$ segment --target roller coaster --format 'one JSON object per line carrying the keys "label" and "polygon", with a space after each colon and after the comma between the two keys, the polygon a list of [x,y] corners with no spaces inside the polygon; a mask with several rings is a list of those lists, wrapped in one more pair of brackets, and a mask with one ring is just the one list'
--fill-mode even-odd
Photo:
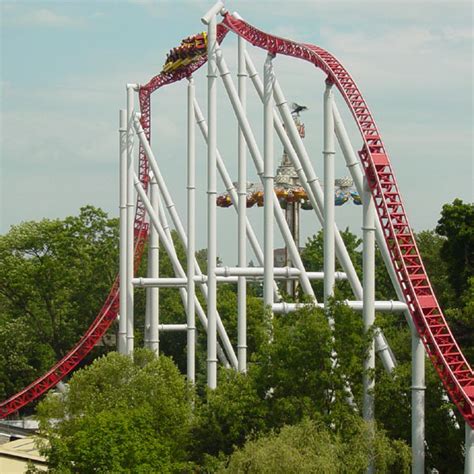
{"label": "roller coaster", "polygon": [[[246,22],[237,14],[230,14],[219,1],[202,19],[209,30],[187,38],[169,53],[161,72],[144,85],[128,84],[127,89],[127,111],[122,111],[120,127],[121,147],[121,249],[120,271],[97,317],[76,345],[46,373],[23,390],[0,404],[0,416],[4,418],[17,412],[55,386],[74,370],[99,341],[119,315],[118,350],[124,353],[133,352],[133,293],[135,287],[143,286],[152,290],[160,286],[179,287],[186,308],[187,324],[167,328],[150,319],[151,331],[183,329],[188,335],[188,378],[194,379],[195,312],[208,332],[208,385],[215,388],[217,360],[239,370],[246,370],[245,304],[238,304],[238,350],[236,355],[219,318],[215,301],[217,281],[238,281],[239,301],[245,301],[245,284],[248,277],[263,277],[264,303],[275,312],[291,312],[302,304],[283,301],[275,281],[281,278],[298,278],[302,291],[322,307],[332,293],[337,275],[334,262],[337,257],[357,299],[346,303],[362,310],[366,327],[372,326],[374,310],[403,311],[412,330],[413,343],[412,440],[414,472],[424,472],[424,354],[428,355],[447,393],[466,423],[466,472],[474,471],[474,382],[473,371],[456,341],[439,305],[422,262],[397,183],[393,166],[374,119],[358,87],[345,67],[329,52],[318,46],[300,43],[265,33]],[[188,225],[185,231],[150,146],[152,94],[181,79],[188,79]],[[281,55],[309,62],[325,75],[324,116],[324,190],[315,173],[273,69],[273,62]],[[319,277],[305,270],[281,210],[283,203],[296,201],[314,212],[324,229],[324,303],[317,302],[310,280]],[[208,273],[203,274],[195,261],[194,182],[194,130],[198,126],[208,146]],[[230,178],[216,144],[216,81],[220,75],[239,125],[239,179],[236,185]],[[161,279],[153,271],[145,278],[135,278],[148,238],[158,240],[172,258],[174,250],[164,211],[166,207],[186,249],[188,261],[186,272],[173,257],[176,279]],[[363,204],[364,280],[360,283],[334,222],[334,206],[351,199],[357,204]],[[235,207],[239,221],[239,267],[216,267],[216,207]],[[291,189],[275,186],[273,164],[273,140],[274,128],[298,174],[301,185]],[[376,302],[373,289],[373,245],[376,240],[398,296],[399,302]],[[250,79],[263,103],[264,125],[264,151],[260,153],[245,113],[245,83]],[[335,138],[339,143],[357,191],[338,195],[334,184]],[[333,97],[334,89],[338,91],[351,114],[360,134],[361,146],[355,154]],[[207,124],[195,99],[193,73],[208,63],[208,93]],[[220,45],[229,34],[238,36],[238,92],[230,75]],[[281,229],[293,266],[278,270],[273,263],[273,222]],[[245,209],[256,205],[264,208],[264,246],[263,251],[246,216]],[[386,369],[392,370],[395,363],[381,331],[375,330],[374,343]],[[245,159],[246,149],[250,153],[263,186],[258,189],[247,190]],[[267,52],[262,83],[246,50],[246,44]],[[370,420],[373,401],[370,394],[373,381],[365,376],[364,417]],[[248,240],[261,267],[247,268],[245,246]],[[207,315],[199,305],[195,292],[196,284],[207,299]],[[222,177],[227,192],[217,195],[216,172]],[[140,144],[137,165],[133,162],[133,140],[138,138]],[[364,368],[373,367],[375,351],[372,347]],[[139,114],[134,109],[134,94],[138,94]],[[160,194],[160,205],[152,196],[154,188]],[[153,309],[149,309],[147,317],[153,318]],[[158,339],[152,334],[149,341]]]}

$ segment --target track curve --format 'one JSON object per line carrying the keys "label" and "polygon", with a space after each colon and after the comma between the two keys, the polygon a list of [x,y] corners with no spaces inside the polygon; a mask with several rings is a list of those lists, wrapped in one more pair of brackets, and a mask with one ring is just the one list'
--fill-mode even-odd
{"label": "track curve", "polygon": [[[409,308],[410,314],[433,364],[451,398],[468,424],[474,429],[474,379],[473,372],[455,340],[440,308],[423,265],[403,204],[390,161],[374,119],[356,84],[347,71],[335,57],[323,49],[314,45],[298,43],[268,34],[226,12],[223,22],[218,25],[218,42],[222,41],[229,29],[252,44],[275,54],[282,54],[309,61],[324,72],[341,93],[358,126],[363,142],[359,155],[374,198],[377,213],[397,276]],[[117,278],[99,314],[75,347],[44,375],[20,392],[0,404],[0,418],[8,416],[39,397],[53,387],[77,366],[105,333],[118,314],[119,290]],[[203,56],[196,62],[173,73],[162,73],[154,77],[145,85],[140,87],[139,96],[142,126],[149,141],[151,136],[151,94],[160,88],[189,76],[206,62],[207,58]],[[141,260],[148,231],[143,203],[138,200],[135,221],[135,268]],[[139,158],[139,176],[143,186],[148,187],[148,164],[144,151],[140,147]]]}
{"label": "track curve", "polygon": [[356,84],[342,64],[331,54],[323,49],[314,45],[298,43],[268,34],[227,13],[223,22],[228,28],[255,46],[276,54],[283,54],[310,62],[327,74],[328,78],[340,91],[356,122],[363,140],[362,149],[358,152],[367,177],[393,265],[411,316],[428,354],[448,393],[467,423],[474,429],[474,378],[472,369],[460,349],[444,317],[428,278],[409,223],[391,164],[375,122],[365,101]]}
{"label": "track curve", "polygon": [[[72,371],[73,371],[94,347],[116,318],[119,311],[119,280],[117,276],[107,297],[104,304],[95,319],[76,345],[59,361],[52,368],[21,391],[0,403],[0,419],[7,417],[40,397],[49,390],[54,387]],[[150,132],[151,94],[160,88],[190,76],[206,62],[207,58],[204,56],[196,62],[173,73],[162,73],[153,77],[145,86],[140,86],[139,95],[141,118],[141,123],[148,139],[150,140]],[[134,263],[135,271],[139,267],[148,234],[148,224],[146,220],[146,212],[143,204],[138,198],[134,223],[135,246],[134,255]],[[139,155],[139,180],[147,190],[149,180],[148,169],[148,161],[144,151],[140,146]],[[218,24],[218,40],[220,43],[228,31],[222,24]]]}

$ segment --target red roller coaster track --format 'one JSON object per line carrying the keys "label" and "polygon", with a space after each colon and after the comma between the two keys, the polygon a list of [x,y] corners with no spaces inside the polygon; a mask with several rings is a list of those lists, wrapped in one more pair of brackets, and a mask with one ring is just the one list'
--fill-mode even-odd
{"label": "red roller coaster track", "polygon": [[[389,158],[386,152],[378,129],[365,101],[351,76],[336,58],[321,48],[308,44],[301,44],[265,33],[227,13],[222,23],[218,25],[218,41],[222,41],[229,29],[253,45],[276,54],[282,54],[309,61],[322,70],[339,90],[351,111],[360,131],[363,141],[359,155],[370,186],[391,259],[413,321],[437,372],[451,398],[468,424],[474,429],[474,379],[473,372],[452,334],[440,308],[426,273],[410,227]],[[118,278],[114,284],[98,316],[76,346],[48,372],[23,390],[0,404],[0,417],[4,417],[17,411],[40,396],[55,385],[77,366],[80,361],[89,353],[117,316],[118,310]],[[142,127],[150,140],[151,107],[150,100],[153,91],[189,76],[207,61],[205,55],[197,61],[172,73],[161,73],[139,89]],[[140,262],[148,231],[143,204],[139,200],[135,220],[135,266]],[[148,164],[144,151],[140,149],[139,157],[140,179],[144,186],[148,186]]]}

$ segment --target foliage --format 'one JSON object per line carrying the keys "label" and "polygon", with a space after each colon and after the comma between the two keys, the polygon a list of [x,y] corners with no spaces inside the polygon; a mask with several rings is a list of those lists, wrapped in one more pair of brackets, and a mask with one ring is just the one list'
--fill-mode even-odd
{"label": "foliage", "polygon": [[[321,230],[316,234],[309,238],[304,248],[301,256],[306,269],[309,271],[322,271],[323,267],[323,231]],[[362,262],[361,253],[358,249],[362,241],[356,235],[352,233],[347,228],[343,231],[339,231],[346,246],[349,255],[353,261],[356,272],[361,275]],[[346,281],[337,284],[338,289],[344,297],[349,297],[352,293],[348,282]],[[313,286],[318,299],[323,299],[323,285],[322,281],[314,281]],[[342,267],[336,261],[336,271],[342,271]]]}
{"label": "foliage", "polygon": [[215,390],[208,390],[204,400],[197,404],[196,409],[197,414],[193,431],[193,442],[190,448],[194,453],[195,460],[202,460],[204,455],[216,456],[221,453],[229,455],[236,446],[242,446],[249,435],[266,430],[267,408],[265,401],[259,397],[253,379],[247,375],[235,371],[231,369],[222,369],[219,374],[219,384]]}
{"label": "foliage", "polygon": [[445,204],[442,209],[441,216],[435,231],[440,235],[446,237],[441,249],[441,256],[445,260],[452,287],[453,287],[456,297],[460,297],[467,289],[469,277],[474,276],[474,203],[465,204],[461,199],[455,199],[452,204]]}
{"label": "foliage", "polygon": [[376,430],[374,435],[371,427],[364,424],[355,417],[350,420],[350,436],[339,433],[335,433],[322,424],[306,419],[296,425],[283,427],[279,433],[275,432],[263,437],[248,441],[244,447],[235,451],[231,457],[227,467],[223,466],[219,472],[241,473],[286,473],[290,472],[335,474],[342,472],[366,472],[372,448],[374,455],[373,461],[377,472],[409,473],[410,453],[408,446],[402,442],[389,440],[382,431]]}
{"label": "foliage", "polygon": [[272,321],[272,338],[266,342],[256,356],[255,376],[260,396],[266,399],[269,406],[269,427],[277,427],[298,422],[305,416],[312,417],[327,416],[331,411],[332,397],[338,395],[342,396],[343,382],[339,371],[332,371],[332,343],[331,332],[326,317],[322,311],[316,308],[308,307],[286,315],[276,315]]}
{"label": "foliage", "polygon": [[61,358],[81,336],[95,317],[112,284],[117,266],[117,219],[108,219],[104,212],[89,205],[81,209],[79,216],[53,220],[45,219],[39,222],[27,222],[12,227],[8,233],[0,237],[0,332],[8,338],[0,352],[0,397],[7,396],[24,387],[26,381],[30,382],[48,369],[52,361]]}
{"label": "foliage", "polygon": [[[198,323],[197,372],[196,392],[190,389],[169,359],[154,360],[150,354],[137,351],[134,362],[115,354],[102,358],[73,377],[66,397],[49,395],[39,409],[43,433],[51,447],[43,446],[56,472],[171,472],[192,470],[246,472],[363,472],[371,442],[377,443],[377,466],[380,472],[405,472],[410,431],[411,367],[410,332],[402,314],[377,313],[376,323],[383,331],[399,363],[392,376],[387,374],[377,359],[375,375],[375,414],[378,427],[376,441],[370,439],[371,428],[363,424],[346,402],[345,384],[349,384],[360,413],[362,401],[362,363],[370,336],[363,332],[361,316],[336,300],[331,303],[330,314],[334,320],[334,332],[330,329],[325,312],[310,307],[287,315],[271,316],[264,310],[259,288],[248,285],[247,307],[249,369],[246,375],[222,369],[216,391],[206,390],[206,334]],[[73,345],[94,318],[114,278],[117,261],[117,222],[99,210],[86,206],[77,217],[20,224],[0,238],[0,397],[13,393],[45,371]],[[417,243],[436,294],[448,320],[468,359],[474,357],[474,244],[473,205],[458,200],[444,206],[437,230],[417,233]],[[428,360],[426,366],[426,407],[427,465],[443,472],[461,471],[463,434],[452,414],[453,405],[447,401],[438,377]],[[218,288],[218,310],[235,348],[237,331],[236,285],[226,284]],[[162,323],[185,323],[186,317],[180,293],[175,289],[160,289],[160,319]],[[161,333],[160,351],[171,356],[182,373],[186,371],[186,336],[182,333]],[[307,269],[320,271],[323,266],[323,242],[321,233],[309,239],[302,256]],[[395,293],[379,252],[376,256],[376,299],[396,299]],[[137,289],[135,311],[137,347],[142,343],[144,327],[145,292]],[[359,239],[347,229],[342,234],[360,277],[362,257]],[[164,250],[160,254],[160,276],[169,277],[176,275]],[[186,254],[175,231],[171,232],[179,261],[186,270]],[[348,282],[338,282],[336,294],[339,299],[352,298]],[[197,254],[204,272],[206,249]],[[322,296],[322,282],[313,282],[317,296]],[[139,272],[144,276],[147,264],[146,253]],[[59,420],[56,425],[47,421],[52,418]],[[337,352],[337,365],[332,356]]]}
{"label": "foliage", "polygon": [[172,361],[165,357],[156,358],[150,351],[140,350],[135,352],[134,359],[114,353],[95,360],[92,365],[76,373],[71,379],[68,392],[60,397],[50,393],[38,406],[38,417],[40,421],[40,435],[45,436],[50,443],[43,443],[41,448],[54,472],[172,472],[189,467],[185,446],[189,444],[189,435],[191,423],[192,392]]}

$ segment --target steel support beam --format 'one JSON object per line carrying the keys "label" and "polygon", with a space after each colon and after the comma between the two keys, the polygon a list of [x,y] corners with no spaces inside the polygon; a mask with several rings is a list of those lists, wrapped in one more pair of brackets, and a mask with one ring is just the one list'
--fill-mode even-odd
{"label": "steel support beam", "polygon": [[274,243],[273,229],[274,209],[273,199],[274,193],[274,177],[273,122],[273,85],[274,81],[273,62],[273,55],[268,52],[264,67],[264,99],[263,103],[264,141],[264,168],[262,177],[264,186],[264,275],[263,294],[264,305],[271,308],[273,303],[274,257],[273,253]]}
{"label": "steel support beam", "polygon": [[195,128],[194,105],[195,90],[194,81],[191,77],[188,84],[187,121],[187,291],[188,295],[187,306],[187,375],[188,379],[191,383],[195,383],[195,356],[196,336],[195,313],[195,287],[194,276],[195,270],[194,266],[195,252],[195,190],[196,192],[195,177],[196,168],[195,159]]}
{"label": "steel support beam", "polygon": [[127,301],[126,305],[127,323],[126,337],[127,343],[127,354],[132,356],[134,349],[134,291],[132,281],[134,274],[134,229],[135,207],[135,195],[133,182],[134,172],[134,132],[133,128],[134,110],[134,97],[136,86],[135,84],[127,84],[127,205],[127,215],[126,213],[127,225],[126,239],[127,247],[126,276],[126,295]]}
{"label": "steel support beam", "polygon": [[117,343],[117,349],[120,354],[127,354],[127,291],[128,289],[126,284],[127,280],[127,111],[121,108],[119,116],[119,222],[120,220],[119,229],[119,303],[120,307],[119,312],[119,325]]}
{"label": "steel support beam", "polygon": [[208,288],[207,314],[208,320],[207,345],[207,384],[213,390],[217,385],[217,358],[216,354],[217,332],[217,306],[216,302],[217,292],[215,269],[217,264],[216,213],[216,199],[217,195],[216,182],[216,174],[217,164],[216,160],[217,138],[217,75],[216,52],[217,45],[216,22],[216,14],[211,14],[208,22],[208,40],[207,44],[208,70],[207,78],[208,82],[208,133],[207,166],[208,187],[207,192],[208,207],[207,238],[207,266]]}
{"label": "steel support beam", "polygon": [[[246,146],[244,136],[240,126],[238,126],[238,187],[237,191],[238,197],[238,266],[243,268],[247,266],[247,252],[246,243],[247,221],[247,165]],[[247,309],[246,305],[247,293],[247,287],[245,275],[238,278],[238,334],[237,338],[238,366],[239,371],[246,372],[247,368]],[[245,56],[246,42],[242,37],[238,37],[238,94],[244,113],[246,110],[246,88],[247,76],[245,64]]]}

